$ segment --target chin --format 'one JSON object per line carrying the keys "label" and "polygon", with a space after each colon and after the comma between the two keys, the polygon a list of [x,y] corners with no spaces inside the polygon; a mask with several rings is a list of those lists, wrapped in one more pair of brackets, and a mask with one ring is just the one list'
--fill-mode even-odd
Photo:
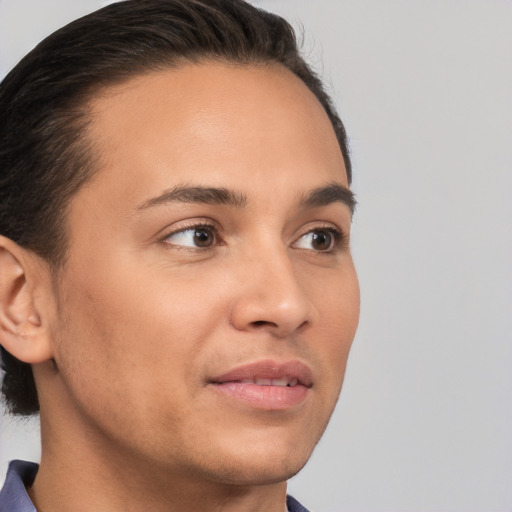
{"label": "chin", "polygon": [[226,454],[226,457],[218,458],[209,470],[217,482],[234,485],[267,485],[286,481],[297,474],[305,465],[309,459],[312,451],[307,449],[299,450],[296,446],[291,449],[281,449],[268,445],[265,450],[254,446],[255,450],[245,450],[236,454]]}
{"label": "chin", "polygon": [[214,470],[215,480],[220,483],[228,485],[248,486],[259,485],[267,485],[274,484],[286,481],[297,474],[306,464],[307,458],[299,463],[290,463],[290,461],[274,461],[270,464],[258,463],[243,464],[243,463],[221,466],[217,465]]}

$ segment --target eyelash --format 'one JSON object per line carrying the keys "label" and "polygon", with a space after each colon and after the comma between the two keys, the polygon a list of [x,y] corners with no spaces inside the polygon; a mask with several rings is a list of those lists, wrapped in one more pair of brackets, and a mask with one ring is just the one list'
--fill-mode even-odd
{"label": "eyelash", "polygon": [[[214,222],[202,221],[186,225],[177,230],[166,234],[160,241],[170,246],[174,249],[196,252],[204,252],[216,247],[223,245],[219,228]],[[326,250],[302,249],[309,250],[317,254],[334,254],[345,248],[348,244],[347,237],[343,231],[329,224],[324,225],[316,226],[306,231],[295,240],[294,244],[296,244],[309,234],[316,232],[324,232],[329,233],[332,237],[332,247]],[[210,229],[214,237],[214,241],[211,245],[206,247],[190,246],[186,246],[178,244],[173,244],[167,241],[170,237],[193,230],[198,231],[202,229]]]}
{"label": "eyelash", "polygon": [[331,224],[324,223],[320,225],[315,225],[305,231],[293,244],[296,244],[307,235],[316,232],[328,232],[332,237],[332,247],[326,250],[320,250],[316,251],[313,249],[305,249],[313,252],[319,255],[333,255],[347,248],[348,244],[348,238],[343,230],[336,227]]}
{"label": "eyelash", "polygon": [[[196,252],[201,251],[207,251],[215,247],[223,244],[218,242],[223,238],[219,235],[220,231],[217,225],[210,221],[205,220],[198,222],[193,222],[167,234],[162,238],[162,242],[170,246],[174,249]],[[170,237],[193,230],[198,231],[196,230],[207,229],[211,230],[214,236],[214,241],[212,245],[207,247],[190,247],[177,244],[173,244],[167,241]]]}

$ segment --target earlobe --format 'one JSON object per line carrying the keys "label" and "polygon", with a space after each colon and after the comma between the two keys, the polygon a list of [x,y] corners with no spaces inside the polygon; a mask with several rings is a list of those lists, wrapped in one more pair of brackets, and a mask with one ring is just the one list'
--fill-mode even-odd
{"label": "earlobe", "polygon": [[11,355],[24,362],[32,364],[41,363],[51,358],[50,342],[44,319],[41,313],[37,308],[35,302],[37,267],[31,260],[35,257],[9,239],[0,235],[0,343]]}

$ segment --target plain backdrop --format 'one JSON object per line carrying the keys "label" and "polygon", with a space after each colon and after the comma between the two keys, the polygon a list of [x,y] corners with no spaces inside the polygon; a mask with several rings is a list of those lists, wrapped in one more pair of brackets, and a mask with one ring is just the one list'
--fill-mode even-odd
{"label": "plain backdrop", "polygon": [[[255,4],[286,16],[304,35],[304,50],[308,59],[325,79],[349,131],[354,162],[354,189],[360,202],[353,226],[353,249],[361,283],[362,315],[340,402],[327,431],[308,466],[290,483],[290,492],[317,512],[503,512],[512,510],[512,7],[510,0],[258,0]],[[68,21],[108,3],[97,0],[0,0],[0,75],[4,75],[41,38]],[[0,416],[0,483],[4,478],[7,462],[11,458],[39,459],[37,422],[20,423]]]}

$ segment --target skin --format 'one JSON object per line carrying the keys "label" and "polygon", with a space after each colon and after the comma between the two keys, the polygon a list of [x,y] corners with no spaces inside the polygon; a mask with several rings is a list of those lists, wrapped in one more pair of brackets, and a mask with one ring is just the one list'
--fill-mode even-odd
{"label": "skin", "polygon": [[[9,348],[33,365],[41,402],[42,466],[29,493],[40,511],[172,511],[284,511],[287,479],[303,467],[322,434],[336,404],[359,315],[359,289],[349,247],[351,211],[341,200],[319,205],[304,205],[300,198],[328,183],[348,187],[342,156],[330,122],[316,98],[298,78],[280,66],[243,66],[203,63],[141,76],[104,91],[91,102],[91,122],[88,135],[99,154],[99,171],[72,199],[68,212],[69,254],[56,280],[43,262],[4,239],[0,256],[18,284],[14,298],[2,301],[18,311],[18,325],[23,320],[24,343],[10,342]],[[242,365],[262,360],[299,361],[310,368],[313,382],[303,402],[282,410],[265,410],[217,392],[210,379]],[[199,201],[154,201],[164,192],[182,186],[227,188],[244,204],[209,204]],[[191,227],[204,224],[212,246],[197,248]],[[313,235],[341,232],[340,240],[327,247],[315,245]],[[17,331],[12,319],[11,334]]]}

